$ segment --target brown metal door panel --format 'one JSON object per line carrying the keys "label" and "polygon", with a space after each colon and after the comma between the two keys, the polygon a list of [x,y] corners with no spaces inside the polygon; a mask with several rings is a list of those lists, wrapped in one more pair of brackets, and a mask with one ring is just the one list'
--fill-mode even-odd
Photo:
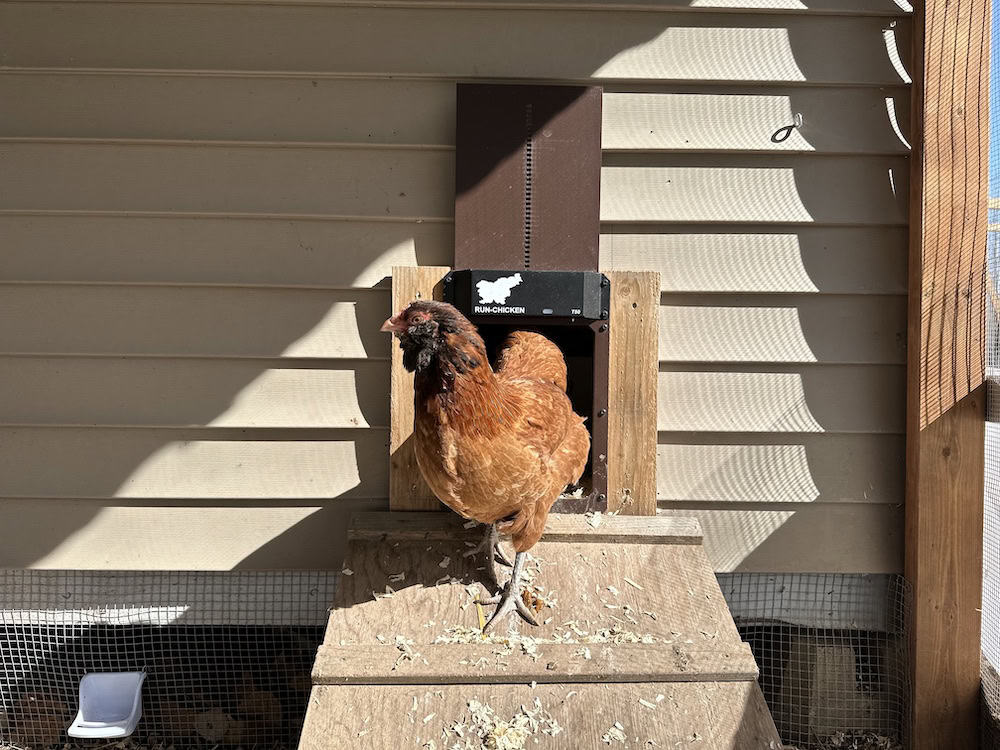
{"label": "brown metal door panel", "polygon": [[456,268],[481,268],[551,270],[598,270],[600,168],[601,88],[595,87],[480,84],[459,84],[457,96],[456,169]]}

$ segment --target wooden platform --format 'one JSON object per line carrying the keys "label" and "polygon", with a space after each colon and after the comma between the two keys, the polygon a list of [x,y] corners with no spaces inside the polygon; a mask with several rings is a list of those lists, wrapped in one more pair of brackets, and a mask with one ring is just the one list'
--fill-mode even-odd
{"label": "wooden platform", "polygon": [[[543,624],[536,628],[511,620],[483,638],[475,595],[492,593],[479,558],[464,558],[461,553],[480,538],[481,527],[468,529],[451,513],[360,513],[353,520],[345,569],[313,672],[313,689],[299,749],[428,747],[433,748],[536,747],[562,750],[605,747],[776,750],[781,744],[756,682],[757,668],[748,646],[741,641],[701,545],[700,527],[692,519],[601,516],[599,526],[582,516],[553,516],[527,567],[540,598],[533,600]],[[492,732],[514,744],[488,744],[485,737]]]}

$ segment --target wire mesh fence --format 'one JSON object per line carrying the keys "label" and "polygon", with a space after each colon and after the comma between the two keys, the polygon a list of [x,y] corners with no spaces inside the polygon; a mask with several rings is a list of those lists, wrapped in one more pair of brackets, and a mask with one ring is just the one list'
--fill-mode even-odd
{"label": "wire mesh fence", "polygon": [[80,680],[87,672],[146,671],[142,718],[134,737],[150,747],[295,748],[309,698],[311,665],[322,639],[336,574],[322,571],[209,573],[205,572],[117,572],[0,570],[0,744],[37,748],[63,744],[77,710]]}
{"label": "wire mesh fence", "polygon": [[983,563],[982,621],[982,731],[984,748],[1000,748],[1000,627],[1000,324],[998,299],[995,292],[1000,271],[1000,235],[995,224],[991,223],[988,236],[987,363],[987,411],[985,457]]}
{"label": "wire mesh fence", "polygon": [[910,594],[903,576],[832,574],[784,574],[735,573],[717,576],[742,638],[750,644],[760,669],[759,682],[784,744],[803,750],[831,750],[838,748],[865,750],[899,750],[904,744],[908,720],[909,670],[906,654],[906,627]]}

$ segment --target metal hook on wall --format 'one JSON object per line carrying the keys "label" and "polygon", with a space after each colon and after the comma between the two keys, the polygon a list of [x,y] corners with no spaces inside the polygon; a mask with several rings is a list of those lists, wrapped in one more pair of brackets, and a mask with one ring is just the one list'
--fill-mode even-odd
{"label": "metal hook on wall", "polygon": [[800,129],[803,124],[803,115],[799,112],[795,112],[793,118],[793,123],[780,128],[772,134],[771,139],[772,143],[781,143],[788,139],[794,129]]}

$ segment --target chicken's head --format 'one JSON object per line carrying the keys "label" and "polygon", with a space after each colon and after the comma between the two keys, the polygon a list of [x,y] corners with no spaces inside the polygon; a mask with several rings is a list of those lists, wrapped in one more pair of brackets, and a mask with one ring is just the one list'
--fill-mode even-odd
{"label": "chicken's head", "polygon": [[479,337],[473,324],[453,306],[444,302],[417,300],[389,319],[382,326],[380,331],[393,333],[399,340],[403,355],[403,364],[406,370],[419,372],[427,369],[437,360],[442,358],[452,365],[459,364],[459,370],[478,366],[479,360],[468,355],[465,350],[471,348],[477,352],[483,348],[482,341]]}

